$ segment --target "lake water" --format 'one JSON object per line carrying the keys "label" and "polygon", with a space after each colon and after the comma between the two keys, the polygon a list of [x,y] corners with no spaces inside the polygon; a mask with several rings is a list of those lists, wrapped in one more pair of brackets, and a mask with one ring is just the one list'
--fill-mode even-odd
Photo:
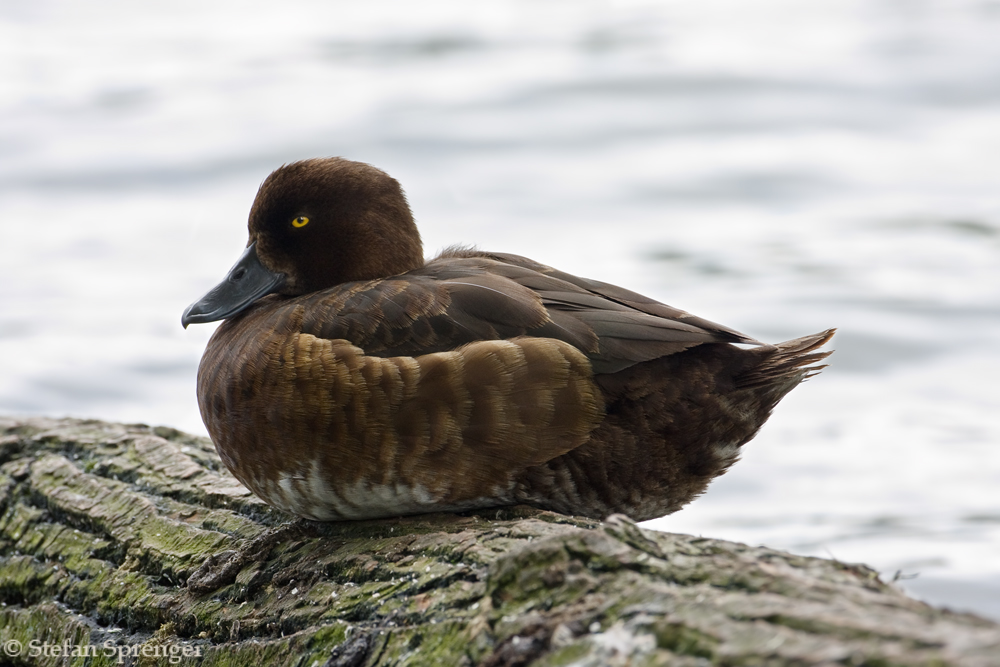
{"label": "lake water", "polygon": [[970,0],[555,2],[342,2],[291,0],[281,3],[0,0],[0,412],[69,415],[170,425],[203,434],[194,395],[195,369],[212,326],[179,327],[180,311],[220,279],[245,245],[245,218],[259,182],[283,161],[335,154],[375,164],[397,177],[408,191],[429,254],[455,242],[522,254],[571,272],[619,284],[772,342],[838,326],[831,367],[787,397],[738,465],[689,508],[648,525],[871,564],[920,598],[1000,619],[1000,38],[1000,1]]}

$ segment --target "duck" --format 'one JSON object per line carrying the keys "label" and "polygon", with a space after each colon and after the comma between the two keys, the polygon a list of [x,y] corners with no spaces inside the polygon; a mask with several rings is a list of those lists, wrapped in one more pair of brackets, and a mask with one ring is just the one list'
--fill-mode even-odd
{"label": "duck", "polygon": [[640,521],[673,513],[704,492],[711,481],[731,467],[786,393],[821,370],[834,329],[772,345],[618,286],[572,275],[518,255],[454,246],[425,260],[421,238],[402,187],[393,177],[366,163],[335,157],[308,159],[280,166],[262,182],[249,213],[247,248],[222,282],[183,312],[182,326],[224,320],[211,337],[197,371],[197,397],[201,415],[223,463],[240,482],[271,506],[310,521],[374,519],[435,512],[465,512],[520,505],[600,520],[616,512]]}

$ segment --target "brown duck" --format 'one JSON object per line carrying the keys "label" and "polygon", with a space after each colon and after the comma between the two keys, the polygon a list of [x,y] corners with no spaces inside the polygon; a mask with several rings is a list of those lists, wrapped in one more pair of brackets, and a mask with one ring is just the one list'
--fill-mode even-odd
{"label": "brown duck", "polygon": [[224,463],[240,481],[271,505],[303,518],[325,521],[471,509],[523,503],[559,512],[600,518],[619,511],[640,520],[675,512],[702,492],[713,478],[727,471],[785,393],[823,366],[814,365],[830,353],[814,351],[832,337],[832,330],[772,346],[619,287],[570,275],[517,255],[453,248],[426,262],[411,211],[397,181],[370,165],[335,158],[307,160],[280,167],[263,182],[250,212],[248,248],[223,282],[184,312],[182,324],[225,320],[209,342],[198,372],[198,399],[203,419]]}

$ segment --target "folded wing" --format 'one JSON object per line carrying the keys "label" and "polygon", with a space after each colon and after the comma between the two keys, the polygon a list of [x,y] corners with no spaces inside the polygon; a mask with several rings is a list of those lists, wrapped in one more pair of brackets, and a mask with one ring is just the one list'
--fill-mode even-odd
{"label": "folded wing", "polygon": [[596,374],[611,373],[648,360],[679,352],[699,344],[715,342],[758,343],[741,333],[616,286],[573,276],[515,255],[482,253],[468,250],[453,250],[402,276],[368,282],[347,284],[309,296],[302,331],[322,338],[347,340],[372,355],[386,357],[448,351],[470,342],[528,336],[557,339],[573,345],[587,356]]}

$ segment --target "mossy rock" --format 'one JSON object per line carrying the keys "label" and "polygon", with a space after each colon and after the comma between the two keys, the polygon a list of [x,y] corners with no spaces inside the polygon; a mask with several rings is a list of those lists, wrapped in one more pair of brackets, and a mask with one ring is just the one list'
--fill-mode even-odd
{"label": "mossy rock", "polygon": [[[925,665],[1000,666],[1000,626],[983,618],[936,609],[906,596],[868,568],[722,541],[644,530],[620,515],[598,522],[520,507],[463,514],[437,514],[387,520],[323,524],[293,520],[257,500],[224,469],[210,442],[172,429],[66,419],[0,418],[0,640],[5,650],[21,646],[21,655],[0,656],[0,664],[93,665],[136,664],[339,666],[412,665]],[[33,643],[91,654],[28,655]]]}

